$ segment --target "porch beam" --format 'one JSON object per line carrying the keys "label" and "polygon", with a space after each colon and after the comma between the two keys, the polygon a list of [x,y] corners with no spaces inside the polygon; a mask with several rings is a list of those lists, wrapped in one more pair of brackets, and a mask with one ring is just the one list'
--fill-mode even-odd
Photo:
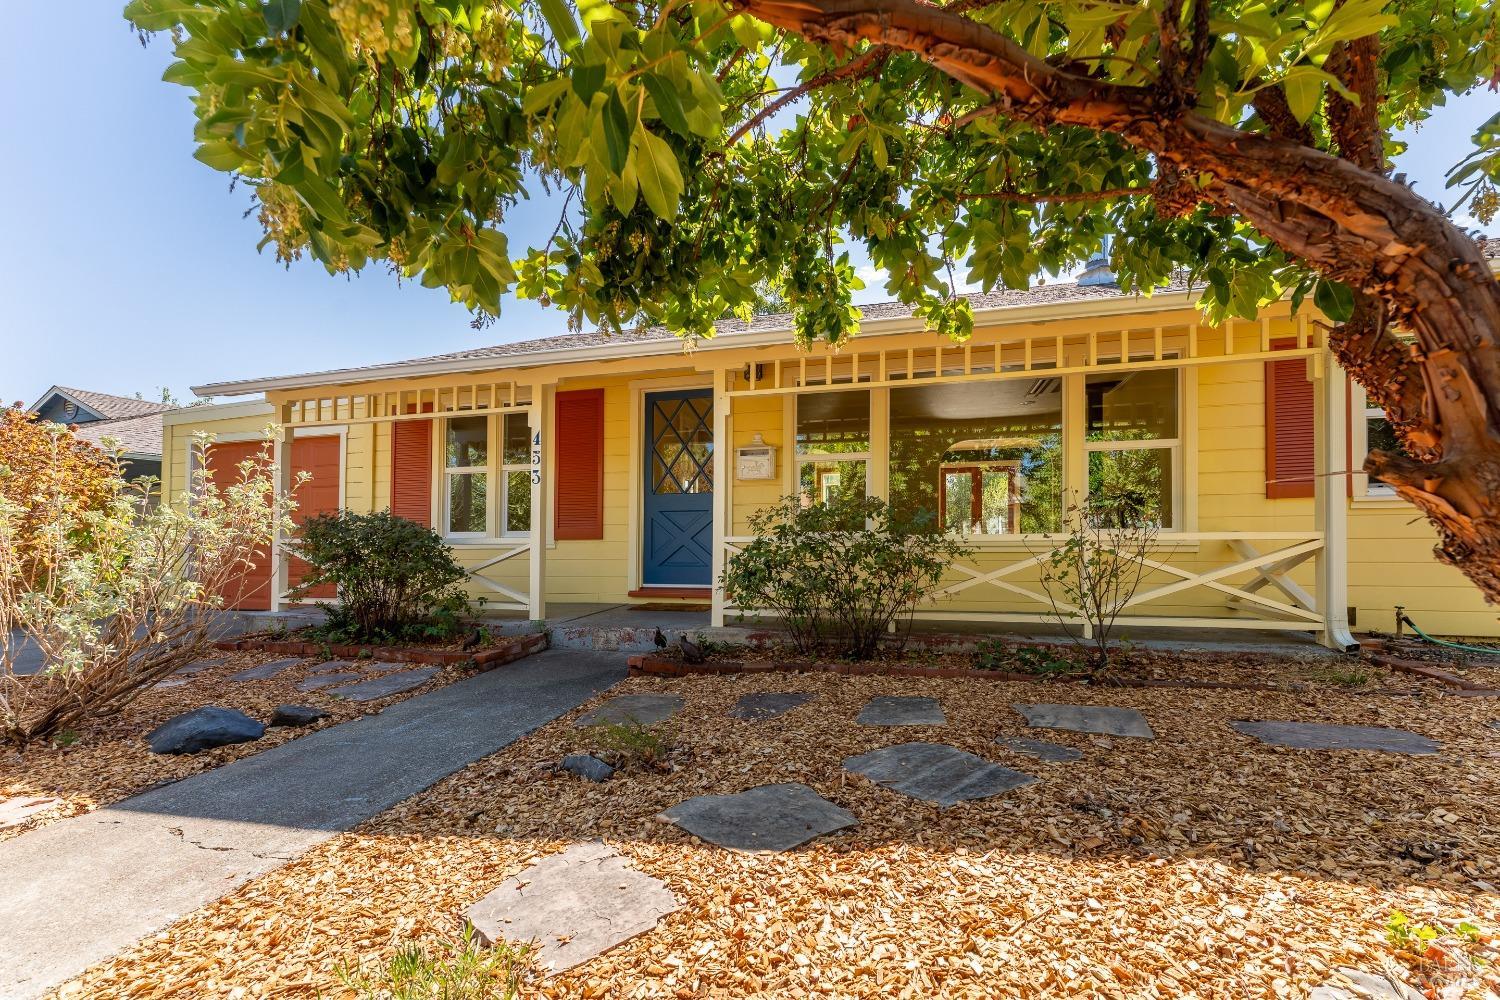
{"label": "porch beam", "polygon": [[1316,559],[1317,599],[1324,621],[1321,642],[1330,648],[1347,651],[1358,647],[1347,622],[1348,592],[1348,561],[1347,436],[1348,420],[1347,377],[1325,348],[1310,366],[1314,370],[1315,430],[1315,526],[1326,540]]}

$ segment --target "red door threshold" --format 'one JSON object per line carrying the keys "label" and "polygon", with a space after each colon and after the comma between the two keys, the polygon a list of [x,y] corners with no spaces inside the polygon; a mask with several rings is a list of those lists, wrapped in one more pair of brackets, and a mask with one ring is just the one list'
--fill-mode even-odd
{"label": "red door threshold", "polygon": [[634,598],[654,599],[659,598],[676,598],[706,600],[712,600],[712,587],[678,587],[662,586],[660,587],[646,587],[630,591],[627,596]]}

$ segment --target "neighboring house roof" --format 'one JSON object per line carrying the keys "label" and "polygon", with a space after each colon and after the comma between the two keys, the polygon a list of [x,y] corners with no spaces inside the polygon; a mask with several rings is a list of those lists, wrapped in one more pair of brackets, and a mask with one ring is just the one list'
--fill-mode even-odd
{"label": "neighboring house roof", "polygon": [[160,460],[162,452],[163,430],[162,410],[139,415],[107,420],[99,420],[75,425],[77,437],[103,448],[105,439],[112,439],[116,447],[123,449],[126,457]]}
{"label": "neighboring house roof", "polygon": [[30,412],[37,412],[50,402],[54,396],[59,396],[76,404],[95,420],[111,420],[160,413],[173,408],[173,404],[152,401],[54,385],[30,408]]}

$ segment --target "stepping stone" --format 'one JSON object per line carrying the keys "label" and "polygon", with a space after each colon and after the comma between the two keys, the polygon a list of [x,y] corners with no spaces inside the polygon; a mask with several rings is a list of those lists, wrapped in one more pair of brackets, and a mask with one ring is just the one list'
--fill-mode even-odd
{"label": "stepping stone", "polygon": [[575,727],[584,727],[609,723],[624,724],[632,721],[643,726],[648,726],[665,720],[681,709],[684,703],[680,696],[657,694],[635,694],[617,696],[585,714],[576,721]]}
{"label": "stepping stone", "polygon": [[1309,995],[1309,1000],[1423,1000],[1423,994],[1403,983],[1392,983],[1385,975],[1373,975],[1353,968],[1341,967],[1337,970],[1340,978],[1313,990]]}
{"label": "stepping stone", "polygon": [[856,825],[858,820],[852,813],[825,799],[807,785],[799,783],[761,785],[733,795],[708,795],[691,798],[661,813],[659,817],[714,845],[742,851],[787,851],[822,835]]}
{"label": "stepping stone", "polygon": [[1154,739],[1154,732],[1140,712],[1135,709],[1061,704],[1015,704],[1014,708],[1024,716],[1031,728],[1047,728],[1109,736]]}
{"label": "stepping stone", "polygon": [[576,753],[567,755],[562,759],[561,766],[563,770],[596,783],[608,780],[615,773],[615,768],[603,761],[589,754]]}
{"label": "stepping stone", "polygon": [[763,692],[743,695],[730,710],[728,714],[733,718],[749,721],[763,721],[778,717],[812,699],[813,694],[802,692]]}
{"label": "stepping stone", "polygon": [[298,683],[297,687],[298,691],[309,692],[314,691],[351,681],[361,680],[362,675],[358,673],[326,673],[319,675],[311,676]]}
{"label": "stepping stone", "polygon": [[186,686],[188,682],[188,678],[169,678],[158,682],[152,686],[153,689],[162,690],[177,688]]}
{"label": "stepping stone", "polygon": [[863,708],[856,720],[858,724],[868,726],[918,726],[927,725],[938,726],[946,724],[946,717],[938,701],[932,698],[922,697],[878,696],[871,699]]}
{"label": "stepping stone", "polygon": [[270,727],[301,727],[310,725],[330,714],[326,711],[307,706],[295,705],[278,705],[274,710],[269,723]]}
{"label": "stepping stone", "polygon": [[271,679],[286,670],[302,661],[298,658],[287,658],[273,661],[242,670],[230,676],[230,680],[239,682]]}
{"label": "stepping stone", "polygon": [[264,735],[265,728],[261,723],[238,711],[214,706],[207,706],[174,717],[148,734],[147,741],[153,753],[178,755],[191,754],[218,747],[257,740]]}
{"label": "stepping stone", "polygon": [[209,668],[220,665],[224,662],[223,659],[209,659],[207,660],[201,660],[190,663],[174,671],[174,675],[183,676],[191,676]]}
{"label": "stepping stone", "polygon": [[1040,740],[1026,738],[997,738],[996,743],[1013,751],[1033,756],[1044,762],[1074,762],[1083,758],[1083,753],[1078,749]]}
{"label": "stepping stone", "polygon": [[1233,728],[1266,744],[1302,749],[1326,750],[1337,749],[1369,750],[1416,755],[1436,754],[1440,749],[1440,744],[1430,738],[1407,730],[1383,727],[1276,721],[1238,721],[1232,723]]}
{"label": "stepping stone", "polygon": [[912,742],[845,758],[843,764],[845,769],[869,778],[877,783],[911,797],[931,802],[946,808],[963,801],[991,797],[1037,781],[1035,777],[993,763],[973,754],[945,744]]}
{"label": "stepping stone", "polygon": [[386,674],[367,679],[359,683],[342,686],[328,692],[333,696],[350,701],[363,702],[376,700],[411,690],[430,680],[441,671],[436,665],[419,669]]}
{"label": "stepping stone", "polygon": [[492,946],[504,940],[516,943],[535,941],[538,947],[532,956],[550,975],[570,969],[655,927],[661,918],[677,910],[681,904],[663,882],[639,871],[613,848],[598,842],[577,844],[532,865],[501,884],[467,910],[467,919],[481,945]]}
{"label": "stepping stone", "polygon": [[0,830],[19,825],[34,816],[64,804],[63,800],[44,796],[19,796],[0,800]]}
{"label": "stepping stone", "polygon": [[346,671],[357,666],[354,661],[346,660],[333,660],[320,663],[308,669],[306,673],[310,676],[335,672]]}
{"label": "stepping stone", "polygon": [[408,668],[412,664],[396,661],[391,662],[381,661],[361,661],[361,665],[367,670],[379,673],[383,673]]}

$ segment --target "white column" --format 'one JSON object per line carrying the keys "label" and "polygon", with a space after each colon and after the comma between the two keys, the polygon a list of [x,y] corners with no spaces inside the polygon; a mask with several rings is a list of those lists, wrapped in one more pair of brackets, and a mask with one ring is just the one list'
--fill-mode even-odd
{"label": "white column", "polygon": [[714,492],[712,511],[711,608],[710,627],[723,627],[725,619],[725,598],[721,580],[726,560],[725,539],[729,532],[732,516],[733,439],[730,408],[733,402],[727,393],[726,371],[719,365],[713,372],[713,442],[712,465]]}
{"label": "white column", "polygon": [[[282,426],[277,425],[272,445],[272,454],[275,470],[276,493],[273,499],[273,512],[278,521],[287,513],[282,499],[290,488],[290,448],[288,442],[291,433]],[[269,557],[271,561],[269,609],[272,613],[282,610],[282,597],[289,585],[289,568],[285,551],[285,541],[279,526],[273,535]]]}
{"label": "white column", "polygon": [[1316,558],[1316,602],[1325,620],[1320,642],[1331,648],[1344,650],[1356,644],[1347,623],[1348,589],[1348,471],[1347,438],[1348,414],[1347,379],[1327,350],[1309,361],[1314,384],[1315,440],[1315,527],[1323,536],[1324,544]]}
{"label": "white column", "polygon": [[543,621],[546,617],[546,574],[549,480],[554,462],[551,444],[551,420],[554,386],[538,384],[532,387],[529,421],[531,434],[531,520],[529,536],[529,580],[528,584],[529,616],[532,621]]}

